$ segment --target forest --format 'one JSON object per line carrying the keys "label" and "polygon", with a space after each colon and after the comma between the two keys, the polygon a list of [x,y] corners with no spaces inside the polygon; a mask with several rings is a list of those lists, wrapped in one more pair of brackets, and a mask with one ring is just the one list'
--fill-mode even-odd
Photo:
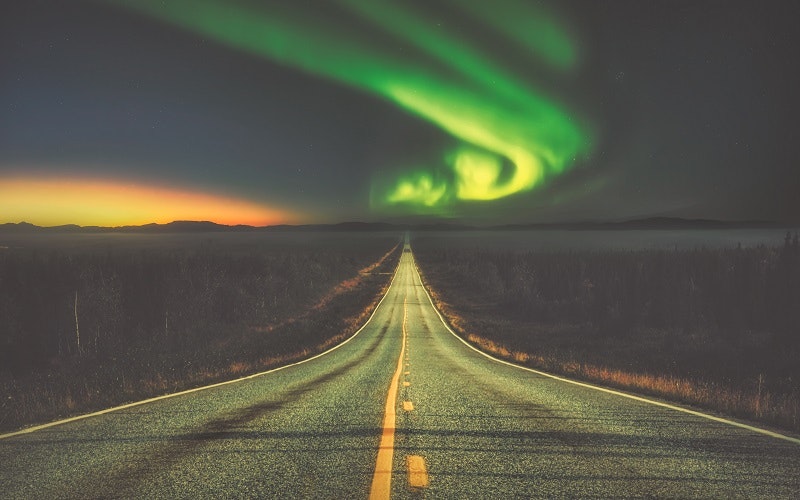
{"label": "forest", "polygon": [[4,248],[0,253],[0,395],[0,429],[12,429],[23,425],[253,373],[305,357],[331,346],[356,331],[387,287],[399,257],[398,235],[388,233],[350,238],[341,235],[327,237],[318,242],[266,242],[233,249],[207,242],[189,246],[145,246],[137,249],[89,247],[77,251],[60,247],[27,249]]}
{"label": "forest", "polygon": [[782,244],[749,247],[622,251],[526,252],[497,249],[454,247],[445,239],[421,236],[413,242],[419,267],[438,304],[456,331],[473,343],[493,353],[538,368],[699,405],[800,430],[800,251],[797,235],[787,234]]}

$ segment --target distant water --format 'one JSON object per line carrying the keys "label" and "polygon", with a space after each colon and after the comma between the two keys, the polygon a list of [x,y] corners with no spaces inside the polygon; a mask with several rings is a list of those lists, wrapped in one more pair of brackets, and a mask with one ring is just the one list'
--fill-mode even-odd
{"label": "distant water", "polygon": [[[461,231],[426,233],[422,232],[414,234],[414,239],[421,240],[434,239],[443,244],[466,248],[507,249],[517,251],[539,251],[544,252],[598,250],[684,249],[713,248],[736,248],[740,243],[742,247],[769,246],[778,246],[783,244],[787,229],[729,229],[707,230],[547,230],[499,231]],[[795,229],[791,229],[793,235]]]}

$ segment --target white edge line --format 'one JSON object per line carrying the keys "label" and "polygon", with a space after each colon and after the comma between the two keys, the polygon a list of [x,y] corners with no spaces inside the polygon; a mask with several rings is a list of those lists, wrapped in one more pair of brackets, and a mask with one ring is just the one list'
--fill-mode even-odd
{"label": "white edge line", "polygon": [[669,409],[700,417],[717,422],[737,427],[796,444],[800,444],[800,439],[792,437],[765,429],[685,408],[614,390],[566,378],[512,363],[495,357],[476,348],[454,332],[449,326],[434,303],[422,280],[414,259],[414,269],[419,282],[440,320],[447,330],[460,341],[471,349],[493,361],[552,379],[586,388]]}
{"label": "white edge line", "polygon": [[388,288],[365,323],[352,335],[341,343],[323,352],[303,360],[236,379],[226,381],[151,398],[97,411],[23,429],[5,434],[0,434],[0,440],[34,432],[48,428],[98,416],[109,413],[142,405],[174,397],[232,384],[262,376],[309,362],[328,354],[345,345],[358,335],[371,321],[391,289],[400,266],[399,261]]}

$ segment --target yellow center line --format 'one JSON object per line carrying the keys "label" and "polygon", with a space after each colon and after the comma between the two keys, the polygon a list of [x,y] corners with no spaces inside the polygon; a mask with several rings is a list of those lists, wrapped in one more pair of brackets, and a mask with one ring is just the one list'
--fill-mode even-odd
{"label": "yellow center line", "polygon": [[403,340],[401,344],[401,350],[396,370],[393,376],[387,395],[381,440],[379,446],[377,458],[370,491],[369,499],[390,499],[396,417],[397,394],[401,375],[403,371],[403,359],[407,335],[406,331],[407,311],[406,299],[404,299],[402,330]]}
{"label": "yellow center line", "polygon": [[403,410],[409,412],[414,410],[414,407],[413,402],[409,401],[404,401],[403,404]]}
{"label": "yellow center line", "polygon": [[407,387],[411,385],[410,382],[406,381],[404,381],[403,384],[404,387]]}

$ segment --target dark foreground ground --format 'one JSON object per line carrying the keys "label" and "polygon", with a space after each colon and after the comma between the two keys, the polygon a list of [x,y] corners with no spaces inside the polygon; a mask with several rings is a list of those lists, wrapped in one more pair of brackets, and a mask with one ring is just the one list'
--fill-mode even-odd
{"label": "dark foreground ground", "polygon": [[0,247],[0,288],[0,431],[241,376],[307,357],[347,338],[364,320],[382,294],[398,261],[400,235],[393,233],[222,234],[105,234],[5,235]]}
{"label": "dark foreground ground", "polygon": [[[377,482],[379,498],[585,498],[589,497],[794,498],[800,493],[800,444],[739,427],[494,362],[466,345],[446,329],[431,304],[413,267],[412,253],[404,253],[393,284],[369,324],[351,340],[322,357],[258,377],[0,440],[0,490],[5,498],[366,498]],[[378,464],[377,457],[386,430],[387,396],[394,393],[393,441],[381,450],[389,450],[389,462]],[[391,380],[397,381],[397,390],[389,390]]]}
{"label": "dark foreground ground", "polygon": [[466,339],[491,353],[526,365],[701,406],[796,431],[800,429],[800,253],[796,236],[768,245],[625,250],[595,249],[527,251],[522,245],[502,248],[499,242],[471,247],[452,236],[419,234],[414,243],[420,269],[452,326]]}

